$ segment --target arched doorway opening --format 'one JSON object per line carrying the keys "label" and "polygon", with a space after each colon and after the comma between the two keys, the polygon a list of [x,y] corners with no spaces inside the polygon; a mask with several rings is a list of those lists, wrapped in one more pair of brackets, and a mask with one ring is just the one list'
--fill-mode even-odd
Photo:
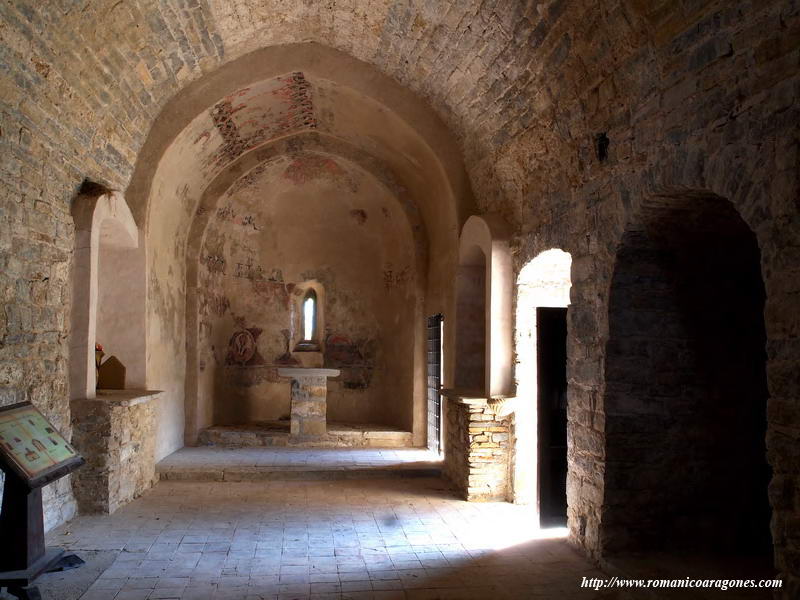
{"label": "arched doorway opening", "polygon": [[517,399],[514,424],[515,456],[513,473],[515,502],[534,504],[541,526],[562,526],[566,524],[567,417],[566,404],[567,380],[567,308],[569,304],[571,255],[559,249],[551,249],[541,253],[523,267],[517,279],[516,322],[515,330]]}
{"label": "arched doorway opening", "polygon": [[706,193],[685,194],[653,198],[642,207],[641,220],[623,234],[610,289],[609,332],[606,361],[605,422],[607,457],[602,542],[606,555],[639,551],[662,551],[704,556],[771,555],[770,514],[767,492],[770,475],[765,446],[767,395],[764,311],[765,293],[756,238],[729,201]]}

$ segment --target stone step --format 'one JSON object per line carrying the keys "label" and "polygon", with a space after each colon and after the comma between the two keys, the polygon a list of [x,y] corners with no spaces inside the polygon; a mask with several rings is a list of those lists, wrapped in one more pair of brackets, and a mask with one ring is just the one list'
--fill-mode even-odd
{"label": "stone step", "polygon": [[412,446],[412,436],[411,432],[373,426],[360,426],[344,424],[329,424],[327,434],[321,439],[310,441],[300,441],[295,439],[285,430],[281,431],[279,427],[225,426],[214,426],[201,431],[198,438],[198,444],[206,446],[214,446],[234,448],[245,447],[285,447],[289,446],[319,448],[403,448]]}
{"label": "stone step", "polygon": [[251,482],[256,481],[308,481],[374,479],[392,479],[426,477],[441,477],[441,466],[431,466],[364,468],[353,467],[341,468],[309,467],[305,468],[236,467],[215,468],[157,467],[160,480],[183,481]]}
{"label": "stone step", "polygon": [[443,464],[440,456],[424,448],[382,449],[348,448],[326,449],[296,448],[232,448],[200,446],[183,448],[161,460],[156,468],[161,480],[204,481],[310,481],[345,479],[381,479],[423,477],[440,477]]}
{"label": "stone step", "polygon": [[235,448],[240,447],[284,447],[288,445],[289,439],[289,432],[271,431],[264,431],[224,427],[211,427],[200,432],[197,444],[205,446],[215,446]]}

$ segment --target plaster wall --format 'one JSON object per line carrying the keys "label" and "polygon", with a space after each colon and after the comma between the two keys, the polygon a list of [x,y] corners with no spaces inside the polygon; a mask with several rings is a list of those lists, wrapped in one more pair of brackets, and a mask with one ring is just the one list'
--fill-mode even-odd
{"label": "plaster wall", "polygon": [[146,328],[144,307],[146,303],[145,253],[141,244],[136,248],[122,248],[106,245],[101,247],[98,258],[98,284],[96,340],[103,345],[105,354],[104,360],[111,356],[116,356],[126,368],[126,389],[146,389],[146,367],[145,363],[146,349],[145,332]]}

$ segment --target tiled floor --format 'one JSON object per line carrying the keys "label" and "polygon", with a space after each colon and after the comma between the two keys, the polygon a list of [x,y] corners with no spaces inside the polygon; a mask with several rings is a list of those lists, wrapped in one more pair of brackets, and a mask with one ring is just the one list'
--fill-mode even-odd
{"label": "tiled floor", "polygon": [[[581,576],[600,577],[601,573],[571,549],[563,539],[539,539],[528,508],[503,503],[471,504],[456,499],[440,479],[416,479],[352,481],[241,483],[192,483],[163,481],[147,494],[108,517],[81,517],[50,533],[48,543],[74,550],[122,551],[81,598],[85,600],[203,599],[238,600],[308,598],[330,599],[412,599],[599,598],[619,597],[579,588]],[[402,461],[393,451],[379,460]]]}

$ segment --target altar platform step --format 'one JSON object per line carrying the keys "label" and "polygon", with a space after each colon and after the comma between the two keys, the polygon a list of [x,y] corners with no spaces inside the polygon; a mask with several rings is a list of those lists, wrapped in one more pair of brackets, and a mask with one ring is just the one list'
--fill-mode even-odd
{"label": "altar platform step", "polygon": [[307,441],[299,443],[292,439],[289,433],[289,421],[271,421],[251,424],[227,426],[214,426],[199,432],[198,445],[235,448],[246,447],[289,447],[340,448],[344,447],[361,448],[409,448],[413,445],[411,432],[380,425],[342,423],[332,422],[328,424],[327,434],[323,439],[311,442]]}
{"label": "altar platform step", "polygon": [[442,465],[440,457],[426,449],[369,449],[347,448],[327,449],[293,448],[248,448],[186,447],[163,459],[156,467],[161,480],[250,482],[255,481],[312,481],[346,479],[388,479],[414,477],[440,477]]}

